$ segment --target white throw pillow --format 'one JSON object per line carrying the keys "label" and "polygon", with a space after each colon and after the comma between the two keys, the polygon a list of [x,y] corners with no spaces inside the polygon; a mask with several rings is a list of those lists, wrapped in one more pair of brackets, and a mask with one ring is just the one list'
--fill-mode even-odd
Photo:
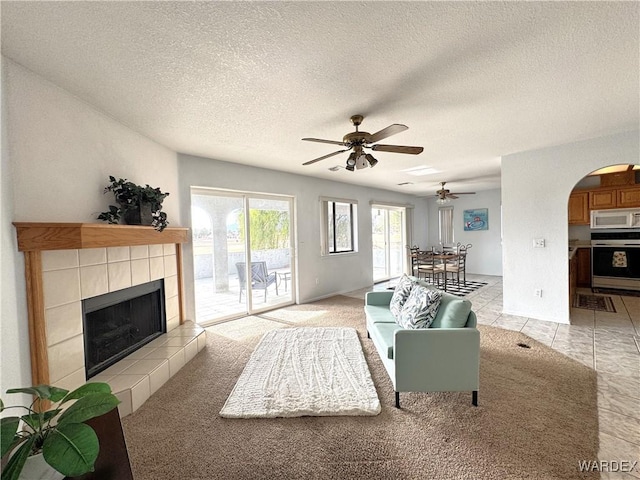
{"label": "white throw pillow", "polygon": [[389,308],[392,314],[397,321],[401,310],[406,301],[410,294],[412,289],[415,284],[407,275],[403,274],[398,283],[394,291],[393,295],[391,299]]}
{"label": "white throw pillow", "polygon": [[428,328],[435,319],[442,297],[442,291],[426,288],[420,285],[415,285],[403,306],[399,316],[397,318],[397,322],[401,327],[409,329]]}

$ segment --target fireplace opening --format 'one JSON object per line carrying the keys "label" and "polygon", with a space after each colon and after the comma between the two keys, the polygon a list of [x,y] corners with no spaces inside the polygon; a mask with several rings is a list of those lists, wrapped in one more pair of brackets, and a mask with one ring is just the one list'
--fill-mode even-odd
{"label": "fireplace opening", "polygon": [[164,300],[164,281],[162,279],[84,300],[83,311],[86,379],[89,379],[139,348],[166,332],[166,320]]}

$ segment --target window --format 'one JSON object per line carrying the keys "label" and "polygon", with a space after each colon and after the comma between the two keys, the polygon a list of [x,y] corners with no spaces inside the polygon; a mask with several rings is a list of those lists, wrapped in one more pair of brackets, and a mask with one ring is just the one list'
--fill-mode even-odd
{"label": "window", "polygon": [[453,213],[453,207],[440,207],[439,210],[439,243],[444,245],[445,244],[454,244]]}
{"label": "window", "polygon": [[349,200],[326,199],[328,200],[322,200],[323,220],[322,237],[322,250],[325,255],[356,251],[356,237],[355,233],[357,202]]}

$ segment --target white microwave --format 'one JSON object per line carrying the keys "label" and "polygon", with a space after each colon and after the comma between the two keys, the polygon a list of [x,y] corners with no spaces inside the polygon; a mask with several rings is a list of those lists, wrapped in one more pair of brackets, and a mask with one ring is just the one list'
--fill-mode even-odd
{"label": "white microwave", "polygon": [[640,208],[636,208],[632,209],[591,210],[591,229],[633,228],[640,228]]}

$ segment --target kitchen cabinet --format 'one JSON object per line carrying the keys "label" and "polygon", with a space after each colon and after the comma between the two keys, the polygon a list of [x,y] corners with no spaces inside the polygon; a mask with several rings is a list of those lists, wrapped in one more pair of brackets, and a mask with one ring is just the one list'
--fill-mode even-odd
{"label": "kitchen cabinet", "polygon": [[569,291],[570,299],[569,303],[571,307],[573,303],[575,297],[577,284],[577,254],[570,257],[569,266]]}
{"label": "kitchen cabinet", "polygon": [[619,188],[617,191],[617,207],[621,208],[636,207],[640,207],[640,187],[633,187],[629,188]]}
{"label": "kitchen cabinet", "polygon": [[587,225],[590,223],[589,200],[589,192],[585,191],[583,192],[574,192],[570,195],[569,202],[569,209],[568,216],[570,225]]}
{"label": "kitchen cabinet", "polygon": [[618,187],[631,186],[635,184],[635,171],[631,170],[624,170],[626,171],[616,172],[600,175],[600,187]]}
{"label": "kitchen cabinet", "polygon": [[640,185],[636,186],[620,187],[613,189],[597,189],[589,190],[589,209],[594,210],[614,208],[623,208],[640,207]]}
{"label": "kitchen cabinet", "polygon": [[589,192],[589,208],[592,210],[615,208],[617,207],[617,189],[612,189],[604,190],[598,189],[600,190],[594,190]]}
{"label": "kitchen cabinet", "polygon": [[575,257],[577,258],[576,271],[576,283],[577,287],[587,288],[591,287],[591,248],[578,248]]}
{"label": "kitchen cabinet", "polygon": [[640,184],[632,186],[624,186],[613,188],[604,188],[600,187],[589,189],[574,190],[569,197],[568,210],[569,225],[588,225],[590,222],[590,210],[603,210],[615,208],[640,208]]}

